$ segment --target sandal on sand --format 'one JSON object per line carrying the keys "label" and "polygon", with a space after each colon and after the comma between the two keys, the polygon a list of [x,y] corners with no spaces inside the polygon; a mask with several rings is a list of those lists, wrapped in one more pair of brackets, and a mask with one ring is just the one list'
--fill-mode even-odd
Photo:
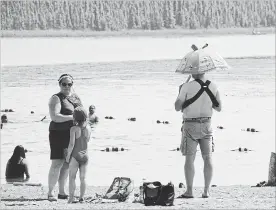
{"label": "sandal on sand", "polygon": [[76,197],[70,198],[69,196],[68,203],[69,204],[78,203],[78,201],[74,198]]}
{"label": "sandal on sand", "polygon": [[58,199],[68,199],[68,195],[64,195],[58,194]]}
{"label": "sandal on sand", "polygon": [[72,200],[74,201],[68,201],[68,204],[74,204],[79,202],[76,200]]}
{"label": "sandal on sand", "polygon": [[54,196],[50,195],[48,195],[48,201],[53,202],[53,201],[57,201],[57,200]]}
{"label": "sandal on sand", "polygon": [[178,198],[185,198],[186,199],[193,198],[195,197],[191,195],[187,195],[183,194],[177,197]]}
{"label": "sandal on sand", "polygon": [[206,195],[202,194],[202,198],[209,198],[209,195]]}

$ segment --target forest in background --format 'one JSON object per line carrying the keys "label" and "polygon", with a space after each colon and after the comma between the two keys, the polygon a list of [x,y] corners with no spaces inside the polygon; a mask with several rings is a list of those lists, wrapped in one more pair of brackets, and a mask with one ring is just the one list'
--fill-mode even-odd
{"label": "forest in background", "polygon": [[170,29],[178,28],[189,29],[229,28],[270,27],[276,26],[276,0],[74,0],[55,0],[34,1],[28,0],[13,1],[9,0],[5,1],[0,0],[1,12],[1,30],[79,30],[102,31],[117,31],[133,29],[149,30]]}

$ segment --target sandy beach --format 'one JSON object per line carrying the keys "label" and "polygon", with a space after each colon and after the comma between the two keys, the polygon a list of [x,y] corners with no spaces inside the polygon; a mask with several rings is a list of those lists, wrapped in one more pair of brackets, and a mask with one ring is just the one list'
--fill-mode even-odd
{"label": "sandy beach", "polygon": [[[236,186],[228,186],[224,187],[222,186],[212,187],[210,193],[212,196],[206,199],[201,198],[202,188],[195,186],[194,193],[195,198],[191,199],[185,199],[175,198],[174,202],[174,206],[169,207],[155,206],[146,206],[140,203],[124,202],[115,202],[109,203],[108,201],[94,204],[91,200],[97,194],[103,195],[109,187],[104,187],[88,186],[84,203],[67,204],[67,200],[59,200],[56,202],[49,202],[47,199],[47,186],[15,186],[11,184],[5,184],[1,186],[1,203],[0,208],[3,209],[275,209],[275,187],[266,187]],[[175,185],[175,193],[176,197],[183,193],[186,188],[179,188]],[[77,186],[76,195],[79,195],[79,189]],[[134,193],[138,193],[138,188],[135,188]]]}

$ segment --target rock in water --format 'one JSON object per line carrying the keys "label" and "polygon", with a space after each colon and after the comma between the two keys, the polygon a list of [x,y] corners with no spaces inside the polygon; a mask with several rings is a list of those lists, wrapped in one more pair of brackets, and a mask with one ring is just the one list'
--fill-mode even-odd
{"label": "rock in water", "polygon": [[268,185],[272,186],[276,186],[276,153],[272,152],[271,154],[269,168],[268,183]]}

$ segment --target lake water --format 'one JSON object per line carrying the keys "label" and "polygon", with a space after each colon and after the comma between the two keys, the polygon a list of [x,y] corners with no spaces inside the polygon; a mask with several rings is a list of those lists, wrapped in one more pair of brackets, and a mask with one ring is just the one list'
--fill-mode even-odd
{"label": "lake water", "polygon": [[[62,73],[70,73],[75,77],[74,88],[81,98],[85,107],[94,104],[101,122],[93,128],[92,138],[89,144],[90,163],[88,169],[87,180],[89,185],[110,185],[115,176],[126,176],[134,179],[136,186],[144,178],[166,182],[170,180],[174,183],[185,182],[183,167],[185,158],[178,152],[168,151],[179,147],[180,141],[181,113],[174,111],[174,102],[177,95],[178,87],[186,78],[186,76],[173,73],[180,60],[189,49],[191,44],[202,46],[206,43],[215,48],[227,61],[232,68],[227,71],[215,71],[208,74],[210,80],[216,82],[220,90],[223,103],[223,112],[213,114],[213,123],[215,144],[214,161],[214,175],[212,184],[225,185],[247,184],[252,185],[267,179],[270,153],[275,150],[275,35],[247,36],[237,35],[233,36],[169,38],[48,38],[17,39],[13,38],[1,39],[1,109],[10,108],[14,109],[15,113],[6,113],[11,123],[5,124],[1,132],[1,182],[4,183],[5,166],[16,145],[21,144],[32,152],[27,153],[32,181],[47,184],[48,171],[50,166],[48,136],[49,117],[47,104],[51,95],[59,91],[57,80]],[[203,186],[203,163],[199,150],[195,161],[196,171],[194,186]],[[106,153],[98,150],[113,146],[128,148],[128,152]],[[254,151],[243,153],[230,151],[239,147],[248,148]],[[249,127],[257,129],[258,133],[241,131]],[[169,121],[171,124],[157,124],[156,120]],[[137,117],[137,122],[127,121],[131,117]],[[104,116],[113,116],[115,120],[107,120]],[[45,121],[39,122],[44,116],[48,116]],[[224,126],[223,130],[217,129],[219,125]]]}

